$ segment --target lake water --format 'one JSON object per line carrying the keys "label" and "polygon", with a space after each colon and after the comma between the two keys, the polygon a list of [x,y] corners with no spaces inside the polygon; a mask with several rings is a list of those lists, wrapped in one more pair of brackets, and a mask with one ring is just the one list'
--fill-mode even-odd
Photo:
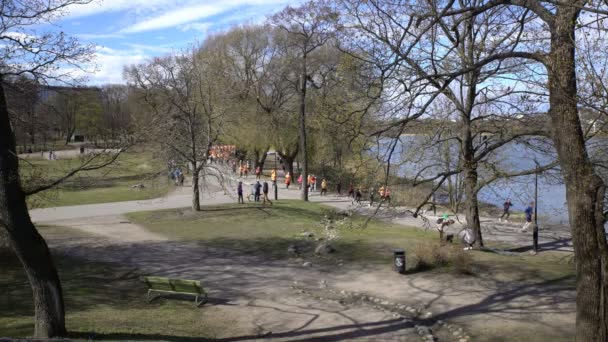
{"label": "lake water", "polygon": [[[435,144],[429,147],[429,141],[438,141],[438,139],[424,136],[402,136],[396,145],[391,160],[397,167],[399,175],[411,178],[417,175],[420,179],[432,177],[439,171],[446,171],[448,167],[455,168],[458,162],[458,145],[453,142],[446,142]],[[540,137],[523,142],[512,143],[495,150],[487,159],[487,163],[481,163],[479,167],[480,181],[490,174],[488,165],[509,172],[515,172],[534,169],[536,164],[544,165],[549,163],[556,158],[554,150],[548,140]],[[538,210],[539,218],[548,223],[568,224],[568,214],[566,202],[566,191],[559,169],[540,173],[538,177]],[[513,204],[512,210],[523,211],[534,198],[535,175],[528,175],[509,179],[499,180],[483,188],[479,194],[479,200],[488,203],[493,204],[501,208],[505,199],[510,198]],[[597,155],[592,151],[603,152],[608,150],[604,147],[608,143],[605,139],[589,143],[592,156]],[[387,161],[390,141],[385,140],[379,150],[383,152],[382,158]],[[492,142],[490,137],[487,142],[479,141],[478,145]]]}

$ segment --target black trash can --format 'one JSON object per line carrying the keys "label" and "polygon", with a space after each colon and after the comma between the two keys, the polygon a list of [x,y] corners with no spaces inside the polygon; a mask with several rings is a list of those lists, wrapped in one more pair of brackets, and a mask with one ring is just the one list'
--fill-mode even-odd
{"label": "black trash can", "polygon": [[85,150],[85,148],[84,147],[80,147],[80,154],[84,154]]}
{"label": "black trash can", "polygon": [[398,273],[402,274],[405,274],[406,267],[406,263],[405,250],[401,249],[395,249],[394,252],[394,263],[395,269]]}

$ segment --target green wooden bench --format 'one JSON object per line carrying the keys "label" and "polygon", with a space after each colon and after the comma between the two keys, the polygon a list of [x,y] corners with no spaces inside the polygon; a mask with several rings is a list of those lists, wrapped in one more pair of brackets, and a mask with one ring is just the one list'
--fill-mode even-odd
{"label": "green wooden bench", "polygon": [[[207,302],[207,292],[201,285],[201,281],[173,279],[162,277],[140,277],[140,280],[147,284],[148,289],[147,298],[149,302],[156,298],[149,295],[153,292],[194,295],[195,297],[195,305],[199,306]],[[199,302],[199,296],[201,299]]]}

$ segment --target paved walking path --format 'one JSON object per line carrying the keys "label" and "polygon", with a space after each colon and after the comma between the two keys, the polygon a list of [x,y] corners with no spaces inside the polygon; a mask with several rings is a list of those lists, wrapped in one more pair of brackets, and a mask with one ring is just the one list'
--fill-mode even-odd
{"label": "paved walking path", "polygon": [[[30,214],[35,222],[41,224],[64,224],[73,226],[74,222],[85,219],[104,217],[109,217],[113,220],[121,221],[121,215],[132,212],[180,208],[191,206],[192,196],[190,186],[177,187],[165,197],[155,199],[58,207],[31,210]],[[362,215],[376,215],[376,217],[409,227],[417,227],[423,229],[435,229],[435,222],[443,213],[438,212],[438,216],[428,215],[424,218],[413,218],[411,208],[400,207],[382,208],[376,213],[376,207],[370,207],[366,205],[354,205],[349,197],[332,195],[322,196],[316,191],[310,193],[308,200],[325,204],[341,210],[352,210]],[[521,247],[523,251],[532,244],[532,232],[520,233],[521,223],[499,222],[495,218],[481,217],[482,231],[485,241],[497,241],[509,243],[515,247]],[[539,244],[542,250],[554,250],[568,252],[573,252],[571,236],[568,227],[557,225],[541,225],[539,232]],[[224,187],[227,191],[216,185],[211,184],[201,196],[201,205],[215,205],[235,202],[236,178],[229,175],[224,178]],[[295,186],[287,190],[283,184],[279,184],[278,199],[299,199],[300,192]],[[466,223],[463,218],[458,218],[456,224],[447,228],[447,233],[456,233],[462,229]],[[249,191],[249,184],[255,182],[255,176],[244,179],[244,191]],[[98,229],[87,229],[87,231],[105,233]]]}

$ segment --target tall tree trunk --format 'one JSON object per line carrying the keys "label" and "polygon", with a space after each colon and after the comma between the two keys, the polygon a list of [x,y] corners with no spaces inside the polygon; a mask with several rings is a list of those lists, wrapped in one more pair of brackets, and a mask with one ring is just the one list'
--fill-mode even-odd
{"label": "tall tree trunk", "polygon": [[45,241],[36,229],[31,221],[20,181],[18,159],[15,153],[15,137],[9,122],[8,111],[3,87],[0,82],[0,229],[4,229],[11,248],[22,264],[29,280],[32,289],[35,315],[35,329],[34,336],[38,338],[45,338],[66,335],[64,312],[64,305],[60,281],[48,247]]}
{"label": "tall tree trunk", "polygon": [[[306,112],[305,104],[306,100],[307,76],[307,55],[303,54],[302,69],[300,84],[299,124],[300,142],[300,148],[302,164],[302,169],[303,185],[301,191],[301,200],[308,201],[308,188],[305,183],[308,176],[308,162],[307,147],[306,124],[306,120],[305,116]],[[303,50],[306,51],[306,46]]]}
{"label": "tall tree trunk", "polygon": [[293,165],[296,158],[299,152],[299,146],[296,145],[296,146],[293,152],[287,151],[286,152],[286,153],[279,152],[279,155],[286,166],[288,171],[294,180],[295,180],[294,167]]}
{"label": "tall tree trunk", "polygon": [[267,158],[267,153],[269,149],[268,147],[263,150],[254,150],[255,158],[254,168],[260,167],[261,170],[263,170],[265,162]]}
{"label": "tall tree trunk", "polygon": [[483,242],[480,224],[478,199],[477,194],[478,177],[477,164],[474,159],[475,157],[475,152],[473,143],[473,139],[471,131],[471,121],[469,115],[463,115],[463,126],[461,136],[461,154],[464,173],[465,207],[465,212],[468,228],[472,229],[476,237],[475,245],[483,247]]}
{"label": "tall tree trunk", "polygon": [[484,246],[480,224],[479,209],[477,194],[478,173],[477,172],[476,167],[465,168],[464,176],[465,188],[465,214],[468,228],[472,229],[476,237],[476,245],[482,247]]}
{"label": "tall tree trunk", "polygon": [[200,196],[199,179],[200,171],[197,165],[193,168],[192,179],[192,189],[193,193],[192,198],[192,210],[195,211],[200,211]]}
{"label": "tall tree trunk", "polygon": [[575,256],[577,289],[576,341],[606,341],[608,337],[608,290],[608,248],[604,231],[603,202],[605,194],[605,186],[595,173],[587,152],[577,106],[577,89],[575,65],[575,25],[579,12],[575,7],[561,6],[557,13],[552,34],[551,49],[548,61],[550,104],[550,115],[552,123],[552,133],[566,187],[567,202]]}

